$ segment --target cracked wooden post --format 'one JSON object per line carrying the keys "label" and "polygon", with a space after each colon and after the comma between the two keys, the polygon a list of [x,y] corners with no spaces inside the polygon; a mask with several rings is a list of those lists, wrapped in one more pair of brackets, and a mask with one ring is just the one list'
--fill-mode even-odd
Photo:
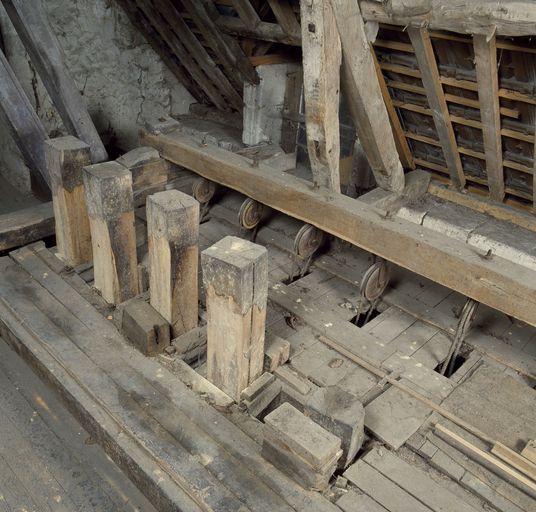
{"label": "cracked wooden post", "polygon": [[236,237],[228,236],[204,251],[201,258],[203,273],[203,280],[206,293],[207,317],[207,378],[214,384],[238,402],[242,391],[261,375],[263,370],[265,327],[267,296],[267,252],[264,247]]}
{"label": "cracked wooden post", "polygon": [[122,302],[138,294],[137,261],[133,202],[132,179],[130,170],[115,162],[108,162],[84,167],[84,182],[86,194],[86,201],[89,217],[92,241],[95,285],[107,302],[115,304]]}
{"label": "cracked wooden post", "polygon": [[147,197],[147,219],[150,268],[150,303],[171,325],[173,338],[189,332],[198,325],[198,249],[199,227],[199,203],[192,197],[177,190],[170,190],[157,193]]}
{"label": "cracked wooden post", "polygon": [[66,136],[45,141],[44,146],[46,163],[50,178],[54,211],[56,240],[58,251],[65,263],[74,266],[92,261],[91,236],[83,183],[83,168],[91,164],[90,146],[73,136]]}

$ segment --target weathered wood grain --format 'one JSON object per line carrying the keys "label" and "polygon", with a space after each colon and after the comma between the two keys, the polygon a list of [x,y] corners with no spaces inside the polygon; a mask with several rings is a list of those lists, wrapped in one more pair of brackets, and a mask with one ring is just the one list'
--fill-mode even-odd
{"label": "weathered wood grain", "polygon": [[268,261],[266,248],[236,237],[228,236],[202,252],[203,280],[206,292],[207,316],[207,376],[210,381],[233,398],[238,401],[243,390],[262,374],[264,361],[264,346],[268,277]]}
{"label": "weathered wood grain", "polygon": [[91,164],[90,146],[72,136],[67,136],[45,141],[45,155],[51,182],[55,220],[56,243],[63,260],[70,266],[74,266],[92,261],[91,236],[83,183],[83,167]]}
{"label": "weathered wood grain", "polygon": [[85,167],[83,176],[91,231],[93,253],[95,286],[109,303],[118,304],[138,294],[136,242],[134,219],[132,180],[129,170],[116,162],[109,162]]}
{"label": "weathered wood grain", "polygon": [[198,254],[199,232],[199,203],[190,196],[176,190],[169,190],[149,196],[147,203],[147,217],[150,264],[150,303],[171,324],[172,336],[177,337],[195,328],[198,322]]}
{"label": "weathered wood grain", "polygon": [[484,259],[482,254],[461,242],[447,239],[441,234],[397,218],[390,218],[382,211],[346,196],[329,194],[313,189],[311,183],[286,173],[279,174],[260,163],[258,168],[252,168],[245,158],[222,149],[208,145],[202,148],[191,138],[178,132],[163,135],[143,134],[143,143],[156,147],[166,159],[183,166],[206,178],[234,189],[262,203],[308,223],[423,276],[528,323],[536,327],[536,276],[533,271],[498,257]]}

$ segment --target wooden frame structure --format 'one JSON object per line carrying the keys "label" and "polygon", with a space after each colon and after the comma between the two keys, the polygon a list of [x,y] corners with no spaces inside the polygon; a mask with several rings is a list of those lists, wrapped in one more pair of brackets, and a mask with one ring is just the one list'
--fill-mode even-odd
{"label": "wooden frame structure", "polygon": [[[494,10],[495,3],[489,0],[467,2],[451,7],[443,0],[420,1],[418,10],[413,11],[398,1],[386,3],[367,0],[356,2],[334,1],[330,3],[339,9],[358,3],[365,25],[370,25],[379,81],[393,131],[400,160],[406,169],[425,168],[438,180],[450,183],[459,188],[528,210],[534,210],[534,113],[536,98],[530,86],[530,77],[536,67],[536,51],[528,38],[536,33],[536,8],[532,2],[506,2],[503,11]],[[236,2],[215,0],[221,14],[215,21],[218,28],[244,43],[253,39],[271,44],[274,52],[284,52],[302,44],[300,31],[284,30],[279,17],[253,0],[241,2],[242,8],[239,18],[231,9]],[[300,1],[287,1],[287,12],[300,21]],[[249,22],[245,9],[255,14],[255,22]]]}

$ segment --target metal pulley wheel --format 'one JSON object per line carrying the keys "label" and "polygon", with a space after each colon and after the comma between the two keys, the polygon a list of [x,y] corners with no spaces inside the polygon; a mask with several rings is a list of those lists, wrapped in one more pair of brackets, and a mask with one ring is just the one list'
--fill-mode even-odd
{"label": "metal pulley wheel", "polygon": [[362,297],[372,303],[376,302],[384,292],[389,283],[390,275],[390,270],[388,264],[382,260],[375,263],[367,269],[361,280],[360,291]]}
{"label": "metal pulley wheel", "polygon": [[254,229],[259,223],[261,221],[264,208],[263,204],[260,203],[248,197],[242,204],[239,211],[239,221],[240,225],[243,229],[250,230]]}
{"label": "metal pulley wheel", "polygon": [[324,240],[324,235],[323,231],[309,224],[305,224],[297,233],[294,240],[294,254],[303,258],[310,258],[321,246]]}
{"label": "metal pulley wheel", "polygon": [[204,204],[208,203],[213,197],[216,191],[216,183],[205,178],[201,178],[196,180],[192,186],[192,192],[193,196],[199,203]]}

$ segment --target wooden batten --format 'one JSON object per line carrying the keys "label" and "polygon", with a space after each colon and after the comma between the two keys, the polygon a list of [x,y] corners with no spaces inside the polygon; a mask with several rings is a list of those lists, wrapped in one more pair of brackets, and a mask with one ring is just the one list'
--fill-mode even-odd
{"label": "wooden batten", "polygon": [[201,257],[204,285],[206,292],[207,320],[207,378],[219,388],[238,401],[241,393],[245,389],[262,374],[264,362],[264,347],[268,278],[268,260],[266,248],[236,237],[228,236],[204,251]]}
{"label": "wooden batten", "polygon": [[138,294],[137,258],[131,173],[127,168],[116,162],[109,162],[85,167],[83,175],[92,241],[95,286],[107,302],[114,304],[122,302]]}
{"label": "wooden batten", "polygon": [[147,200],[147,220],[150,263],[150,303],[171,325],[172,337],[178,337],[195,328],[198,322],[198,249],[199,227],[199,203],[192,197],[176,190],[169,190],[150,195]]}
{"label": "wooden batten", "polygon": [[497,50],[495,36],[490,37],[486,35],[475,34],[473,40],[478,86],[478,92],[480,107],[481,119],[486,161],[486,168],[491,200],[502,201],[505,195],[501,129],[501,119],[499,97],[499,86],[497,62]]}
{"label": "wooden batten", "polygon": [[452,182],[459,189],[463,188],[466,183],[459,151],[441,81],[429,33],[427,28],[411,26],[408,31],[420,69],[420,76],[424,85],[436,128]]}
{"label": "wooden batten", "polygon": [[307,144],[314,182],[317,187],[324,187],[340,193],[339,159],[340,155],[339,114],[341,45],[333,13],[330,4],[321,0],[300,0],[302,39],[305,113],[307,130]]}
{"label": "wooden batten", "polygon": [[342,81],[350,111],[361,143],[378,185],[387,190],[398,192],[404,189],[404,173],[397,149],[374,61],[359,8],[354,0],[331,1],[333,10],[342,46]]}
{"label": "wooden batten", "polygon": [[91,236],[83,183],[83,168],[91,164],[91,151],[89,145],[72,136],[67,136],[49,140],[45,142],[45,154],[48,171],[50,176],[55,220],[56,243],[60,254],[65,263],[74,266],[92,261]]}
{"label": "wooden batten", "polygon": [[397,150],[402,164],[406,169],[415,169],[416,165],[414,161],[412,153],[406,138],[404,132],[401,122],[389,92],[385,78],[379,64],[377,57],[373,48],[371,48],[371,52],[375,67],[383,99],[389,116]]}

